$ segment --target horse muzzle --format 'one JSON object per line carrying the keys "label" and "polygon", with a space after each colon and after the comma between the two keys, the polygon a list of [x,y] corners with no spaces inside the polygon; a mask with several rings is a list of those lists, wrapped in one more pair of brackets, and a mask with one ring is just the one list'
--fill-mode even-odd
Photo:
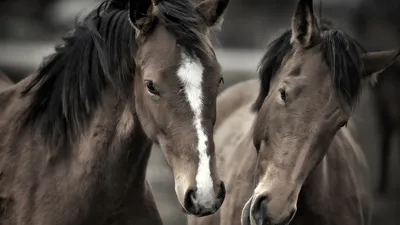
{"label": "horse muzzle", "polygon": [[248,202],[245,205],[242,211],[241,221],[242,225],[287,225],[291,222],[294,217],[296,213],[296,209],[292,209],[288,216],[282,219],[279,219],[278,223],[276,219],[270,217],[268,214],[268,199],[259,195],[258,197],[254,197],[250,198]]}
{"label": "horse muzzle", "polygon": [[206,216],[213,214],[220,208],[224,201],[226,192],[224,183],[221,180],[220,186],[218,189],[218,193],[215,198],[211,198],[207,197],[205,202],[204,200],[204,196],[200,196],[196,194],[196,190],[194,189],[188,189],[185,194],[184,201],[182,206],[183,210],[184,213],[193,215],[197,217],[201,217]]}

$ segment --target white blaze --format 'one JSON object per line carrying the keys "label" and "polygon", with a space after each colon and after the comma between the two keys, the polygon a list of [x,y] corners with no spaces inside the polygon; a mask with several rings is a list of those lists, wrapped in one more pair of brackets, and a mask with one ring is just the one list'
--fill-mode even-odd
{"label": "white blaze", "polygon": [[207,138],[202,125],[202,118],[201,118],[203,103],[203,98],[202,81],[204,68],[200,61],[200,60],[191,58],[185,54],[181,52],[182,62],[177,74],[179,78],[184,85],[184,91],[194,115],[194,119],[193,121],[197,135],[197,149],[199,156],[199,163],[196,176],[196,186],[197,184],[196,200],[204,207],[211,208],[215,200],[215,194],[213,188],[213,182],[211,177],[210,164],[210,158],[207,154]]}

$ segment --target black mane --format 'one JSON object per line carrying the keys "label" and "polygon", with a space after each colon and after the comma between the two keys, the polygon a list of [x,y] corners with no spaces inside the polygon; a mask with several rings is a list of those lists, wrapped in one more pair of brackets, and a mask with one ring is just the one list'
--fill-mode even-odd
{"label": "black mane", "polygon": [[[68,145],[85,129],[90,122],[94,112],[102,103],[102,96],[105,90],[112,90],[122,97],[132,93],[135,68],[135,54],[137,47],[135,39],[135,31],[128,19],[127,0],[104,1],[99,7],[95,9],[81,22],[76,22],[74,29],[63,37],[63,43],[55,48],[56,52],[47,58],[39,69],[36,75],[22,93],[23,96],[32,95],[32,99],[22,116],[21,128],[30,127],[40,134],[48,144],[56,149]],[[169,0],[158,3],[158,18],[176,38],[179,45],[191,56],[200,56],[203,51],[200,42],[204,40],[200,33],[200,18],[196,17],[194,6],[189,1],[177,0]]]}
{"label": "black mane", "polygon": [[[361,45],[354,39],[341,30],[334,28],[330,22],[325,20],[320,30],[321,32],[321,50],[324,60],[331,71],[333,83],[333,87],[342,104],[354,108],[355,103],[358,99],[361,87],[362,78],[364,71],[362,66],[361,55],[365,52]],[[259,111],[264,101],[268,94],[271,79],[278,71],[285,56],[292,53],[293,47],[290,42],[291,38],[291,29],[285,31],[282,35],[270,43],[267,50],[259,64],[259,77],[261,85],[259,94],[257,99],[253,105],[253,110]]]}

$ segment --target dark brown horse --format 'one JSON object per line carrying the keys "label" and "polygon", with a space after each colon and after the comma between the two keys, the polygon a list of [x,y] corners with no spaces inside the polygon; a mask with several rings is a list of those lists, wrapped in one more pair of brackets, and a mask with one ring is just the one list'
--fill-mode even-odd
{"label": "dark brown horse", "polygon": [[223,204],[225,189],[217,171],[214,152],[213,130],[216,114],[216,101],[218,86],[222,79],[219,65],[211,45],[206,35],[210,27],[216,25],[228,4],[227,0],[214,1],[206,0],[196,5],[188,0],[111,0],[104,3],[81,22],[64,38],[64,42],[34,75],[8,87],[0,92],[0,185],[1,211],[0,220],[5,224],[162,224],[149,186],[145,179],[145,173],[152,143],[158,144],[174,174],[176,195],[185,211],[196,216],[213,214]]}
{"label": "dark brown horse", "polygon": [[260,82],[253,80],[240,83],[224,91],[217,99],[217,125],[215,129],[215,141],[218,164],[227,188],[227,195],[223,205],[218,213],[204,218],[189,217],[189,224],[219,225],[249,225],[324,224],[328,225],[351,224],[368,224],[370,217],[370,193],[368,177],[368,167],[363,153],[353,137],[354,125],[350,118],[355,107],[364,82],[372,79],[393,62],[398,52],[392,51],[363,54],[358,43],[344,32],[325,23],[321,24],[315,19],[311,0],[300,0],[295,11],[291,28],[271,43],[261,62],[260,73]]}
{"label": "dark brown horse", "polygon": [[[378,77],[377,84],[372,86],[373,99],[379,133],[380,133],[380,152],[381,156],[380,167],[380,178],[378,190],[381,193],[386,193],[389,182],[388,178],[390,165],[390,158],[392,147],[392,140],[400,141],[400,75],[399,77],[400,69],[400,65],[393,65],[384,72],[384,76]],[[400,142],[398,142],[396,151],[400,151]]]}
{"label": "dark brown horse", "polygon": [[[374,114],[377,125],[377,132],[380,139],[379,145],[380,167],[380,173],[378,187],[378,192],[382,194],[388,191],[390,172],[389,170],[390,166],[392,151],[400,151],[400,98],[397,97],[400,96],[400,76],[396,75],[400,72],[400,65],[395,65],[390,67],[385,71],[385,75],[378,78],[376,85],[371,85],[372,93],[372,101],[375,113]],[[398,20],[398,10],[400,2],[395,0],[383,0],[378,2],[377,0],[363,0],[353,15],[356,31],[364,40],[368,48],[374,49],[398,43],[400,36],[400,20]],[[391,149],[394,139],[397,139],[397,149]],[[380,24],[385,26],[378,26]],[[378,32],[376,29],[380,29]]]}

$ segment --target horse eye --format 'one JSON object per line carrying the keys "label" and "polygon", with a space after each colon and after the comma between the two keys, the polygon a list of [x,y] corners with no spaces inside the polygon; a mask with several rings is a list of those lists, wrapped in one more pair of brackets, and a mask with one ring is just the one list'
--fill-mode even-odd
{"label": "horse eye", "polygon": [[280,94],[281,98],[285,103],[287,99],[286,92],[282,87],[281,89],[279,89]]}
{"label": "horse eye", "polygon": [[146,86],[149,92],[155,95],[159,95],[159,93],[154,85],[155,84],[151,81],[146,81]]}

